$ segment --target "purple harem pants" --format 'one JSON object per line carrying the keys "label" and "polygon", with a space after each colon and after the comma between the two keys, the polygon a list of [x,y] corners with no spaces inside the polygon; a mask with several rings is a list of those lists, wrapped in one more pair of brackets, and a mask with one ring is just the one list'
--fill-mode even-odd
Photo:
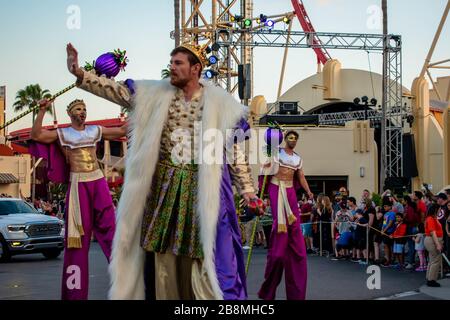
{"label": "purple harem pants", "polygon": [[[112,243],[115,230],[115,211],[109,189],[106,180],[103,178],[90,182],[79,182],[78,187],[82,223],[84,230],[84,234],[81,238],[82,242],[82,248],[68,248],[65,244],[64,257],[64,263],[62,279],[62,288],[61,295],[63,300],[86,300],[88,297],[89,273],[88,267],[89,265],[88,257],[92,231],[109,263],[112,247]],[[66,209],[65,230],[67,240],[67,207]],[[70,184],[65,203],[69,203]]]}
{"label": "purple harem pants", "polygon": [[277,287],[281,281],[284,268],[286,271],[285,278],[286,294],[287,300],[304,300],[306,295],[307,273],[307,258],[305,244],[300,225],[300,220],[295,188],[286,188],[288,201],[292,211],[297,220],[291,225],[287,225],[287,233],[277,233],[277,224],[278,195],[279,187],[273,183],[269,183],[268,190],[272,212],[273,222],[265,272],[265,279],[257,295],[262,299],[267,300],[274,300]]}

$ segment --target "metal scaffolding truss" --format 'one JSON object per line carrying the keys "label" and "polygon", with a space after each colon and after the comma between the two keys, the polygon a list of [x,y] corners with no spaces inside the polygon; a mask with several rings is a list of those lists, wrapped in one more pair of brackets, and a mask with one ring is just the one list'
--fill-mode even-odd
{"label": "metal scaffolding truss", "polygon": [[[256,29],[247,30],[243,29],[217,28],[216,31],[216,41],[219,45],[226,46],[234,46],[238,45],[242,46],[261,47],[279,47],[302,48],[348,49],[376,51],[383,51],[383,34],[377,34],[336,33],[322,32],[312,33],[308,32],[294,31],[288,32],[284,30]],[[390,50],[400,50],[401,43],[399,35],[388,35],[390,42]],[[243,35],[251,35],[252,41],[242,42]],[[314,35],[320,38],[320,43],[313,44]]]}
{"label": "metal scaffolding truss", "polygon": [[[382,146],[384,149],[384,160],[385,177],[403,177],[403,167],[402,162],[403,158],[402,137],[403,130],[402,129],[404,120],[407,112],[402,107],[402,81],[401,50],[393,50],[388,48],[387,54],[388,56],[388,62],[387,71],[385,74],[386,85],[383,89],[387,98],[385,109],[386,110],[385,125],[385,135],[386,143]],[[400,39],[398,41],[400,44]]]}
{"label": "metal scaffolding truss", "polygon": [[378,111],[374,110],[368,110],[366,111],[362,110],[360,111],[353,111],[333,113],[318,114],[319,122],[320,125],[343,125],[347,122],[357,120],[369,120],[373,123],[376,122],[380,122],[382,118],[382,114]]}
{"label": "metal scaffolding truss", "polygon": [[[381,147],[384,148],[383,167],[385,171],[385,177],[401,177],[403,173],[402,164],[402,128],[406,113],[402,106],[401,36],[391,34],[387,36],[385,49],[384,34],[359,34],[353,33],[307,32],[265,29],[261,28],[244,29],[228,28],[216,28],[215,42],[223,47],[271,47],[308,48],[341,49],[385,52],[388,56],[388,63],[386,67],[385,78],[387,84],[384,88],[387,98],[382,109],[386,110],[384,119],[385,127],[386,143]],[[365,111],[348,112],[319,115],[319,124],[342,124],[348,121],[359,119],[365,119]],[[368,111],[368,119],[383,121],[383,114],[375,111]],[[314,38],[319,38],[320,42],[313,42]],[[244,37],[251,41],[243,41]]]}

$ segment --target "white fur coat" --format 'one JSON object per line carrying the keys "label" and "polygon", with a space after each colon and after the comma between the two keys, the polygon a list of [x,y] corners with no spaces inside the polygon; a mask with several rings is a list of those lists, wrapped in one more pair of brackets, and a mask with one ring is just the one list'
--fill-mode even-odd
{"label": "white fur coat", "polygon": [[[140,245],[141,226],[146,198],[150,189],[153,175],[158,160],[160,140],[163,128],[167,120],[168,109],[176,90],[167,80],[157,81],[135,81],[136,92],[133,98],[133,110],[130,117],[130,147],[126,161],[125,181],[118,209],[116,231],[114,238],[111,260],[109,268],[111,279],[111,285],[109,295],[110,299],[144,299],[144,252]],[[222,174],[222,164],[199,164],[198,202],[196,212],[199,216],[200,226],[200,235],[204,256],[203,268],[206,272],[211,283],[216,299],[224,299],[217,277],[214,260],[214,252],[216,236],[216,227],[218,218],[220,201],[220,189]],[[218,129],[225,134],[225,130],[233,128],[244,114],[248,111],[225,91],[206,82],[201,82],[204,86],[204,99],[205,103],[202,116],[202,131],[212,128]]]}

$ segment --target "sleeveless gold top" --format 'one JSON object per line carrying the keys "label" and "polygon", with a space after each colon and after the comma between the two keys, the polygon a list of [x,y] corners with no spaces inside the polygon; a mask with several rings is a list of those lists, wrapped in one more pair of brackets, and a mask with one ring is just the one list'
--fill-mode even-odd
{"label": "sleeveless gold top", "polygon": [[99,169],[96,153],[96,143],[101,140],[102,131],[100,126],[92,125],[87,125],[84,130],[79,131],[71,127],[57,129],[59,140],[61,146],[67,162],[69,164],[71,172],[91,172]]}

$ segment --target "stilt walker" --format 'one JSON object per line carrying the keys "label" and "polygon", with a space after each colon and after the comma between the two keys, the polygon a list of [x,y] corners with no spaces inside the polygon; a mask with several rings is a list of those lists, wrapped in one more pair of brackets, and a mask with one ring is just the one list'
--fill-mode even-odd
{"label": "stilt walker", "polygon": [[[54,181],[65,182],[70,181],[66,199],[65,226],[65,242],[64,263],[62,279],[62,300],[83,300],[88,298],[88,282],[89,278],[88,265],[88,256],[92,231],[109,263],[115,227],[115,213],[107,181],[99,167],[96,155],[96,143],[102,139],[115,139],[126,135],[126,125],[119,128],[107,128],[95,125],[85,125],[86,107],[82,100],[75,100],[68,106],[67,111],[72,121],[72,126],[55,130],[47,130],[42,128],[42,122],[46,108],[50,105],[49,101],[44,101],[32,129],[32,139],[40,143],[32,145],[30,149],[33,155],[47,159],[50,179]],[[51,179],[58,175],[60,179]]]}
{"label": "stilt walker", "polygon": [[262,299],[269,300],[275,299],[276,290],[282,278],[283,270],[285,270],[286,295],[288,300],[304,300],[306,294],[307,272],[306,249],[300,225],[299,211],[296,194],[298,187],[302,186],[308,194],[309,198],[313,197],[302,170],[303,160],[294,150],[299,134],[294,131],[289,131],[285,136],[286,148],[280,148],[278,154],[272,155],[271,161],[262,168],[262,173],[268,176],[268,191],[273,219],[273,223],[265,273],[265,279],[257,295]]}
{"label": "stilt walker", "polygon": [[[249,166],[239,141],[235,143],[234,133],[247,131],[250,127],[246,121],[249,112],[227,92],[200,78],[204,67],[208,64],[207,47],[185,43],[171,51],[170,79],[160,80],[142,80],[119,82],[97,76],[78,68],[78,51],[69,43],[67,47],[69,71],[77,78],[78,87],[122,106],[130,111],[130,137],[132,141],[127,156],[125,180],[118,209],[117,230],[114,237],[110,268],[111,284],[109,295],[110,299],[167,299],[176,300],[225,299],[230,300],[247,298],[244,258],[234,202],[232,183],[247,204],[257,199]],[[210,145],[211,133],[215,142]]]}
{"label": "stilt walker", "polygon": [[112,245],[115,229],[115,212],[107,182],[99,166],[96,154],[96,144],[102,139],[111,140],[125,136],[127,132],[126,124],[117,128],[108,128],[96,125],[86,125],[86,106],[83,100],[76,99],[67,106],[67,113],[71,120],[71,126],[48,131],[41,126],[47,109],[51,106],[51,100],[43,100],[38,103],[40,109],[32,128],[31,137],[35,142],[30,145],[30,154],[47,160],[47,174],[50,181],[69,184],[66,200],[65,225],[65,247],[61,297],[65,300],[84,300],[88,298],[89,266],[88,256],[92,231],[109,263],[112,249]]}

